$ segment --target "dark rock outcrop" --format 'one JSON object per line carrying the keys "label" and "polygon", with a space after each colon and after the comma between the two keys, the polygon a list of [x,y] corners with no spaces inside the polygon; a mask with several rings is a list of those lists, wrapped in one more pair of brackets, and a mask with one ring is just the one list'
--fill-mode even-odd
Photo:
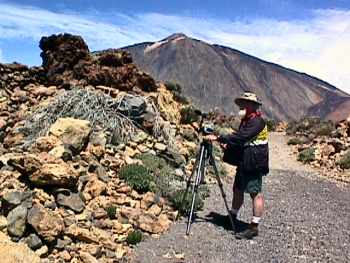
{"label": "dark rock outcrop", "polygon": [[132,62],[131,56],[126,51],[119,51],[111,49],[103,53],[94,55],[90,54],[89,48],[81,37],[68,34],[60,34],[47,37],[43,37],[40,42],[40,47],[42,50],[41,56],[43,60],[43,66],[46,71],[47,77],[50,83],[58,86],[76,84],[83,85],[92,85],[96,86],[101,85],[116,88],[127,91],[136,88],[146,91],[151,91],[156,89],[156,83],[150,76],[138,70]]}

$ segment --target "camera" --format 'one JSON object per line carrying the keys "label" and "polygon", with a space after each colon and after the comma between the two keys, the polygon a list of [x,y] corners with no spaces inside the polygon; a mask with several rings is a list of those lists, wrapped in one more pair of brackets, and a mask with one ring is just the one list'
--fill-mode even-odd
{"label": "camera", "polygon": [[209,117],[209,113],[204,113],[199,110],[195,110],[195,113],[201,117],[200,128],[200,132],[204,133],[202,134],[208,135],[214,133],[214,124],[210,122],[209,122],[205,120]]}
{"label": "camera", "polygon": [[214,125],[211,123],[205,123],[207,124],[203,124],[202,128],[202,132],[206,135],[208,135],[214,133]]}

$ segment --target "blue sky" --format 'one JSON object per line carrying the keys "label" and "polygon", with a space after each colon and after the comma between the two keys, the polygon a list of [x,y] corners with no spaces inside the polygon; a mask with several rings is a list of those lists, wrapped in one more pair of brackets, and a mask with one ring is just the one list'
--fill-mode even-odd
{"label": "blue sky", "polygon": [[0,0],[0,62],[16,61],[31,65],[41,65],[40,51],[37,44],[41,36],[55,33],[66,32],[83,35],[91,50],[119,47],[145,41],[156,41],[176,32],[183,32],[189,36],[209,42],[229,46],[260,58],[313,75],[325,80],[350,93],[350,75],[347,71],[350,67],[350,0],[250,0],[240,1],[218,0],[214,1],[186,0],[169,1],[163,0],[134,0],[102,1],[84,0],[57,1],[25,0],[4,1]]}

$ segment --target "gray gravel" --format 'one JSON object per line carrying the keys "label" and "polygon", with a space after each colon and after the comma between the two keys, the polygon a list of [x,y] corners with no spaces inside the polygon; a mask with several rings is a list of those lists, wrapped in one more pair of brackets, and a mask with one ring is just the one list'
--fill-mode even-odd
{"label": "gray gravel", "polygon": [[[289,168],[287,169],[272,169],[271,173],[265,177],[264,186],[264,192],[266,200],[266,211],[263,222],[261,223],[259,236],[253,240],[236,240],[229,229],[227,222],[226,212],[217,186],[213,185],[211,196],[206,200],[204,210],[198,213],[198,217],[192,226],[191,235],[187,238],[185,234],[186,224],[185,220],[180,221],[172,226],[169,232],[157,239],[149,238],[135,248],[133,263],[156,263],[185,262],[189,263],[254,262],[350,262],[350,185],[339,187],[334,183],[318,177],[315,173],[305,169],[289,169],[294,166],[290,164],[285,166],[279,164],[278,168]],[[252,214],[250,198],[246,195],[246,202],[239,215],[240,221],[249,223]],[[277,154],[276,159],[287,153],[280,147],[273,147],[272,157]],[[231,188],[233,179],[228,178],[225,184],[226,192],[231,200]],[[283,142],[280,137],[278,144]],[[241,230],[245,227],[243,222]],[[185,259],[179,259],[182,255]]]}

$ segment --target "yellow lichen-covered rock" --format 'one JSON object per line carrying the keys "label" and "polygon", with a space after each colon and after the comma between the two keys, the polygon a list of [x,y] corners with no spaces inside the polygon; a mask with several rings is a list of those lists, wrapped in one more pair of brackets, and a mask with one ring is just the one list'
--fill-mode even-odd
{"label": "yellow lichen-covered rock", "polygon": [[160,86],[158,90],[157,102],[159,107],[159,110],[164,118],[169,121],[173,123],[179,123],[181,117],[179,109],[180,108],[178,104],[174,99],[172,93],[168,90],[166,88],[163,84],[160,84]]}

